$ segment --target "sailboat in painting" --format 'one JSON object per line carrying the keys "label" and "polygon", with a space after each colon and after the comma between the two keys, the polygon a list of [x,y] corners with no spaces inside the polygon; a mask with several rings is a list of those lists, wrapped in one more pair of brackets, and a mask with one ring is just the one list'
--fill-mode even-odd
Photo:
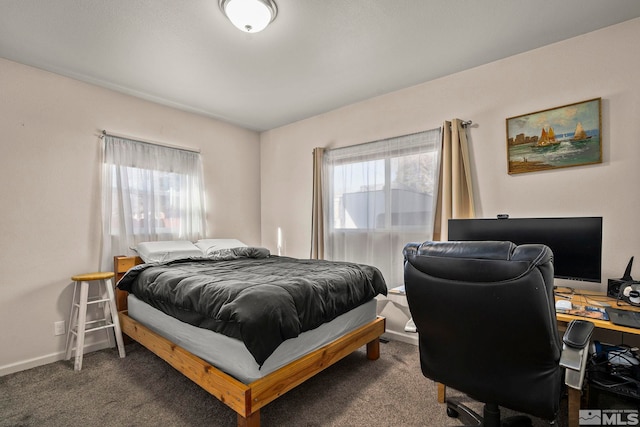
{"label": "sailboat in painting", "polygon": [[536,144],[531,148],[538,149],[554,149],[558,147],[561,142],[556,140],[554,130],[550,126],[548,131],[544,128],[542,128],[541,136],[539,138]]}
{"label": "sailboat in painting", "polygon": [[573,142],[583,142],[591,138],[591,136],[588,136],[584,130],[582,125],[581,122],[578,122],[576,128],[574,135],[571,140]]}
{"label": "sailboat in painting", "polygon": [[587,135],[587,134],[582,126],[582,123],[578,122],[576,126],[576,130],[573,135],[571,139],[571,143],[574,145],[579,146],[584,144],[584,143],[588,142],[591,137]]}

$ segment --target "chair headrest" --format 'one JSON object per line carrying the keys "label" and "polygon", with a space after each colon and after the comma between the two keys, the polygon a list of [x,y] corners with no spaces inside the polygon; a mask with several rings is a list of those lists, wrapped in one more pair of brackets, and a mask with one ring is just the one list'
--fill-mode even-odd
{"label": "chair headrest", "polygon": [[439,242],[428,241],[423,243],[410,243],[406,245],[403,251],[405,258],[418,255],[422,256],[441,257],[460,258],[493,259],[509,260],[516,245],[510,242],[504,241],[499,241]]}
{"label": "chair headrest", "polygon": [[[406,261],[418,270],[431,276],[458,280],[467,280],[472,278],[480,282],[487,281],[505,280],[524,274],[536,266],[552,263],[553,255],[551,251],[547,246],[540,244],[531,244],[517,246],[511,242],[502,241],[456,242],[434,242],[429,241],[422,243],[410,243],[405,246],[403,253]],[[470,264],[473,268],[469,269]]]}

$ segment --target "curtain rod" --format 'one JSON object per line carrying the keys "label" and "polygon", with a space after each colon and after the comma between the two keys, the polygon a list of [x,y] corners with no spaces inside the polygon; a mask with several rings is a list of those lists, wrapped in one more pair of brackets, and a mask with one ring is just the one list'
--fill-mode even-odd
{"label": "curtain rod", "polygon": [[473,122],[471,120],[463,121],[461,119],[461,126],[464,128],[469,127],[471,126]]}
{"label": "curtain rod", "polygon": [[117,134],[110,132],[105,131],[107,130],[102,130],[100,137],[102,139],[106,136],[108,136],[130,140],[163,147],[192,152],[199,153],[201,152],[200,149],[189,148],[180,146],[172,145],[165,143],[147,140],[142,139],[121,134]]}

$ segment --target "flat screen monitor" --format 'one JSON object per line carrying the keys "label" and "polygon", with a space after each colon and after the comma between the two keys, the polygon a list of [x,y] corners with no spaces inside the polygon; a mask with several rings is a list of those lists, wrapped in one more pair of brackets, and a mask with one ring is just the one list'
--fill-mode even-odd
{"label": "flat screen monitor", "polygon": [[518,245],[532,243],[544,244],[550,248],[554,255],[554,278],[593,282],[601,282],[602,230],[602,217],[564,217],[562,218],[520,218],[498,219],[450,219],[448,225],[448,233],[449,241],[510,241]]}

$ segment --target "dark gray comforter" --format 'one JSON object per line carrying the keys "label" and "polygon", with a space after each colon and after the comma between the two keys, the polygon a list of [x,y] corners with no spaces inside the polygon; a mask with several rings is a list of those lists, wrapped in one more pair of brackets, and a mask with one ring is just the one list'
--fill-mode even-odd
{"label": "dark gray comforter", "polygon": [[271,256],[264,248],[236,248],[215,253],[206,259],[184,260],[161,264],[142,264],[130,270],[118,284],[118,288],[132,293],[145,302],[182,321],[242,340],[260,366],[282,342],[321,325],[387,291],[386,285],[380,271],[374,267],[350,263]]}

